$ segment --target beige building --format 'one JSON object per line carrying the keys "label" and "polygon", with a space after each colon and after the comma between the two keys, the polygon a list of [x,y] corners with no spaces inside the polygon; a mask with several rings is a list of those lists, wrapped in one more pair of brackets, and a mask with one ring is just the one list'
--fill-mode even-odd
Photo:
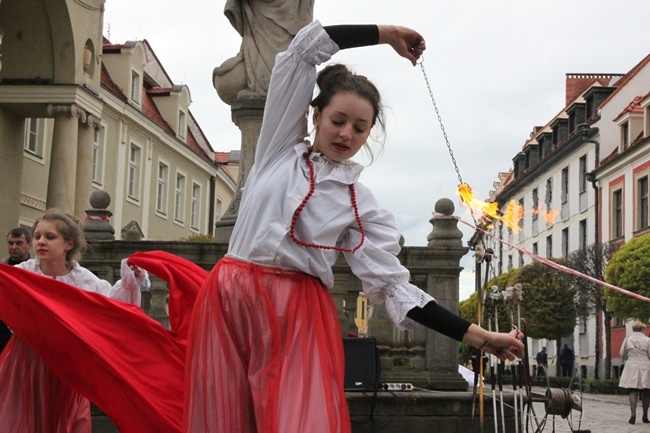
{"label": "beige building", "polygon": [[185,85],[176,85],[167,74],[147,41],[137,41],[116,45],[102,38],[103,10],[104,0],[54,0],[47,3],[35,3],[18,0],[0,0],[0,31],[3,35],[0,49],[0,170],[5,180],[0,188],[0,230],[18,225],[30,225],[46,208],[59,207],[72,211],[84,219],[90,193],[102,189],[111,195],[110,209],[116,238],[121,238],[121,229],[136,222],[146,238],[153,240],[172,240],[197,234],[212,233],[215,222],[230,202],[236,187],[235,177],[225,168],[229,159],[215,153],[189,109],[191,102],[190,89]]}

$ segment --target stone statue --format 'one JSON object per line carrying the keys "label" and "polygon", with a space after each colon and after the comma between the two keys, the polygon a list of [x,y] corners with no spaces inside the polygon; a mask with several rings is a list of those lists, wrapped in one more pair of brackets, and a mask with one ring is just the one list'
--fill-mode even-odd
{"label": "stone statue", "polygon": [[231,24],[243,38],[239,53],[234,57],[227,60],[213,71],[213,84],[221,99],[230,106],[235,99],[265,98],[267,92],[271,71],[273,67],[276,54],[284,50],[299,30],[313,20],[313,8],[314,0],[227,0],[224,12]]}

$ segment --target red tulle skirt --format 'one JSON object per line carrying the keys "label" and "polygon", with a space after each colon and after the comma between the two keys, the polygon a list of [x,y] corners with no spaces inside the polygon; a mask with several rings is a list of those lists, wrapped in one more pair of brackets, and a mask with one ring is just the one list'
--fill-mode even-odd
{"label": "red tulle skirt", "polygon": [[301,273],[266,267],[230,258],[224,258],[214,268],[198,296],[191,324],[186,362],[185,428],[188,433],[345,433],[351,432],[348,409],[343,388],[344,372],[344,358],[340,327],[335,306],[328,290],[315,278]]}
{"label": "red tulle skirt", "polygon": [[21,339],[13,337],[3,353],[4,362],[0,362],[0,377],[2,381],[0,395],[0,431],[16,433],[91,433],[91,420],[90,405],[88,400],[65,385],[61,381],[35,352]]}

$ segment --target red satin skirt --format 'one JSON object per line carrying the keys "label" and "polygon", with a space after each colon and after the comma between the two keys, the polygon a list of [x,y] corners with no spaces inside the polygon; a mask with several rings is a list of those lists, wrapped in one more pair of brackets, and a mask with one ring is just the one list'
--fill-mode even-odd
{"label": "red satin skirt", "polygon": [[343,385],[344,377],[344,356],[340,328],[335,305],[329,292],[316,278],[302,273],[264,267],[231,258],[223,258],[215,267],[198,295],[190,329],[186,362],[185,429],[188,433],[349,433],[351,429]]}

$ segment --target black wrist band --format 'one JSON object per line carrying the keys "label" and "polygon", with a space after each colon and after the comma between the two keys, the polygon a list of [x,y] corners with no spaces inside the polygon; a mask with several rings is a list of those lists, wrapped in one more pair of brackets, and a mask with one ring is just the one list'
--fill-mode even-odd
{"label": "black wrist band", "polygon": [[458,341],[462,341],[463,337],[467,331],[471,323],[447,310],[434,301],[431,301],[422,308],[416,306],[408,312],[406,316],[419,323]]}
{"label": "black wrist band", "polygon": [[332,40],[338,45],[340,49],[345,49],[364,46],[377,45],[379,41],[379,31],[377,25],[336,25],[332,26],[325,26],[324,28]]}

